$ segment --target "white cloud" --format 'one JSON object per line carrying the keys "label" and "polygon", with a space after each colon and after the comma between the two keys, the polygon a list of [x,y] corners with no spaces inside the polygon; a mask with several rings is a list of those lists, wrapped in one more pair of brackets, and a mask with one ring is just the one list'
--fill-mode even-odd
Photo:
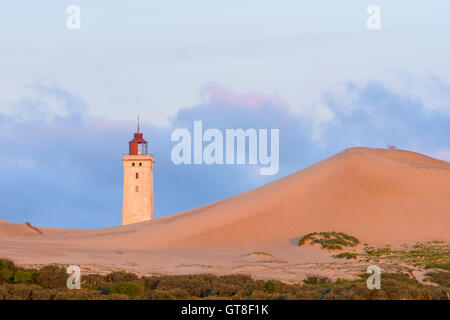
{"label": "white cloud", "polygon": [[438,159],[443,160],[450,162],[450,149],[439,149],[432,155],[433,157]]}
{"label": "white cloud", "polygon": [[450,84],[446,82],[443,78],[439,78],[433,74],[421,75],[413,75],[405,73],[396,73],[391,79],[384,82],[392,89],[392,91],[406,97],[408,97],[422,104],[425,111],[450,111]]}
{"label": "white cloud", "polygon": [[10,166],[14,166],[23,168],[27,169],[31,169],[36,167],[37,165],[36,161],[34,159],[27,157],[26,158],[9,156],[4,156],[0,157],[0,163],[3,163]]}

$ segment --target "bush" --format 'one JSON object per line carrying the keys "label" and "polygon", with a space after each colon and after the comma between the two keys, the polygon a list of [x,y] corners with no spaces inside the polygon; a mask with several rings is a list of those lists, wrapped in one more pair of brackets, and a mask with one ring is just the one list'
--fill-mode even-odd
{"label": "bush", "polygon": [[133,297],[137,296],[140,291],[140,286],[138,283],[132,282],[115,282],[111,287],[111,293],[122,294],[124,294],[128,296],[133,298]]}
{"label": "bush", "polygon": [[270,297],[271,296],[267,293],[263,291],[259,290],[255,290],[250,297],[250,299],[255,300],[268,300]]}
{"label": "bush", "polygon": [[109,274],[103,277],[107,281],[109,281],[114,283],[119,282],[129,282],[138,280],[138,276],[132,273],[124,272],[125,271],[120,271],[118,272],[114,272]]}
{"label": "bush", "polygon": [[156,289],[152,291],[151,291],[147,294],[147,298],[151,300],[171,300],[173,299],[172,290],[162,290]]}
{"label": "bush", "polygon": [[[64,268],[53,265],[42,268],[40,272],[15,267],[11,262],[5,260],[0,263],[5,279],[11,283],[0,284],[0,300],[94,300],[149,299],[290,299],[436,299],[447,300],[450,293],[449,272],[431,272],[426,275],[429,281],[436,283],[436,286],[422,284],[409,274],[382,273],[381,290],[369,290],[365,282],[370,275],[366,273],[360,273],[360,279],[354,280],[346,280],[340,279],[333,281],[326,277],[315,275],[310,275],[301,283],[288,284],[274,279],[265,281],[261,280],[256,280],[247,275],[235,275],[217,276],[208,274],[167,276],[155,276],[138,278],[136,275],[124,272],[114,273],[104,276],[91,274],[82,277],[82,290],[68,290],[65,286],[67,275]],[[132,281],[116,281],[119,279],[137,279]],[[36,282],[40,285],[32,283],[37,276]],[[445,261],[436,259],[426,261]],[[10,272],[5,276],[6,271]]]}
{"label": "bush", "polygon": [[189,293],[188,294],[193,296],[200,297],[207,296],[213,294],[218,294],[218,291],[223,290],[223,294],[227,294],[229,292],[233,292],[233,288],[228,285],[220,286],[215,286],[214,283],[217,278],[210,278],[210,281],[204,280],[206,279],[200,276],[182,275],[176,275],[172,276],[167,276],[161,279],[158,283],[156,288],[160,290],[169,291],[176,289],[182,289]]}
{"label": "bush", "polygon": [[98,300],[129,300],[129,297],[127,295],[121,294],[110,294],[106,295],[102,294],[95,299]]}
{"label": "bush", "polygon": [[102,275],[96,274],[89,274],[87,275],[82,275],[81,280],[81,287],[84,288],[95,289],[104,290],[108,289],[109,291],[109,285],[108,283]]}
{"label": "bush", "polygon": [[42,289],[33,290],[31,297],[32,300],[53,300],[58,291],[54,289],[44,289],[40,288]]}
{"label": "bush", "polygon": [[153,300],[186,300],[191,298],[191,295],[185,290],[181,289],[177,288],[179,289],[163,290],[158,290],[158,289],[151,291],[147,294],[147,298]]}
{"label": "bush", "polygon": [[37,289],[39,288],[39,287],[31,285],[18,284],[12,285],[14,284],[5,284],[1,286],[0,287],[0,300],[31,300],[32,292]]}
{"label": "bush", "polygon": [[321,244],[321,248],[329,250],[342,250],[342,247],[348,246],[353,247],[360,243],[358,239],[354,237],[341,232],[336,232],[332,231],[332,232],[319,232],[310,233],[302,237],[298,242],[298,246],[301,246],[307,243],[308,240],[312,245],[317,243]]}
{"label": "bush", "polygon": [[32,283],[34,280],[34,273],[32,272],[20,269],[16,269],[18,270],[14,273],[13,281],[14,279],[14,283]]}
{"label": "bush", "polygon": [[331,280],[329,278],[321,276],[317,276],[313,275],[314,276],[309,276],[305,279],[302,281],[306,284],[317,285],[322,284],[326,284],[331,283]]}
{"label": "bush", "polygon": [[158,285],[162,278],[160,277],[155,276],[147,277],[145,276],[141,278],[141,282],[143,283],[145,290],[152,290],[156,289]]}
{"label": "bush", "polygon": [[264,288],[264,291],[269,293],[273,293],[275,290],[275,285],[274,281],[270,280],[266,281]]}
{"label": "bush", "polygon": [[10,270],[6,269],[0,269],[0,284],[9,282],[12,278],[14,274],[14,272]]}
{"label": "bush", "polygon": [[54,265],[44,266],[40,271],[36,281],[41,287],[51,289],[66,288],[66,283],[68,278],[68,274],[66,272],[65,268]]}
{"label": "bush", "polygon": [[357,253],[345,252],[343,253],[342,253],[332,256],[335,258],[346,258],[347,260],[352,259],[357,259],[358,254]]}
{"label": "bush", "polygon": [[429,279],[426,279],[434,283],[450,288],[450,272],[443,272],[439,271],[441,272],[430,272],[425,274],[425,276],[429,277]]}
{"label": "bush", "polygon": [[425,269],[430,269],[434,268],[437,269],[441,269],[445,270],[450,271],[450,261],[446,261],[448,262],[437,263],[439,262],[432,262],[428,263],[425,265]]}
{"label": "bush", "polygon": [[0,259],[0,284],[5,283],[11,282],[12,279],[17,268],[15,266],[11,261],[4,259]]}
{"label": "bush", "polygon": [[0,269],[5,269],[14,271],[18,268],[14,265],[14,263],[9,260],[4,259],[0,259]]}
{"label": "bush", "polygon": [[100,299],[100,293],[99,291],[91,290],[71,290],[65,289],[67,290],[62,290],[58,291],[56,295],[54,296],[54,300],[96,300]]}

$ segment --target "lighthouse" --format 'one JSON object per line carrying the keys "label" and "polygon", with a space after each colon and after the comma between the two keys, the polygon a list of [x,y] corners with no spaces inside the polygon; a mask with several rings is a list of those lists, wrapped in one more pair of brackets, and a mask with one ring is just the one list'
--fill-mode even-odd
{"label": "lighthouse", "polygon": [[134,138],[129,143],[129,154],[123,155],[122,159],[124,171],[123,186],[123,201],[122,224],[125,225],[154,219],[153,181],[153,175],[154,157],[148,154],[148,142],[144,139],[139,127],[139,116],[138,118],[137,132],[134,134]]}

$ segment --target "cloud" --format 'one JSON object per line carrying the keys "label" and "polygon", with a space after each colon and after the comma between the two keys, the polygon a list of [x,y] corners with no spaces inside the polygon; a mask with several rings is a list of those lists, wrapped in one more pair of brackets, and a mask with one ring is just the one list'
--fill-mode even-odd
{"label": "cloud", "polygon": [[[356,146],[383,147],[389,143],[401,148],[408,148],[437,157],[448,159],[450,128],[450,114],[440,108],[431,110],[411,94],[400,94],[378,82],[370,82],[364,85],[348,83],[343,93],[338,95],[331,92],[311,106],[309,114],[295,114],[279,97],[255,93],[236,93],[217,84],[210,84],[201,90],[203,97],[199,104],[180,109],[167,126],[156,126],[144,121],[141,128],[157,163],[154,170],[156,216],[159,217],[186,210],[231,196],[267,183],[301,169],[347,148]],[[14,103],[14,113],[0,111],[0,170],[1,182],[0,218],[12,221],[29,221],[37,225],[80,228],[93,228],[113,226],[121,224],[122,170],[121,156],[126,152],[136,126],[135,121],[115,121],[90,115],[88,103],[67,90],[52,84],[28,86],[28,94]],[[280,129],[280,170],[276,176],[260,176],[258,165],[174,165],[169,157],[174,143],[170,141],[171,132],[178,127],[192,130],[194,120],[202,120],[204,128],[216,128],[220,130],[242,128]]]}
{"label": "cloud", "polygon": [[450,85],[445,82],[436,76],[432,74],[420,78],[409,76],[411,75],[402,75],[395,82],[395,92],[400,95],[407,97],[419,103],[423,106],[424,111],[437,111],[450,113]]}
{"label": "cloud", "polygon": [[267,104],[278,107],[284,107],[286,104],[279,96],[274,94],[270,95],[266,95],[259,93],[250,91],[245,93],[238,93],[231,90],[223,86],[213,83],[209,83],[200,90],[200,95],[204,102],[211,103],[228,104],[236,106],[245,107],[256,109],[260,108],[262,105]]}
{"label": "cloud", "polygon": [[11,120],[17,121],[41,121],[50,122],[58,118],[81,116],[86,111],[87,107],[86,103],[80,98],[66,90],[52,83],[35,83],[25,85],[24,87],[26,94],[18,101],[12,104]]}
{"label": "cloud", "polygon": [[382,84],[375,82],[370,82],[363,86],[358,86],[352,83],[348,83],[347,94],[352,98],[336,99],[330,95],[326,95],[324,102],[333,112],[334,116],[328,123],[322,135],[322,142],[327,146],[335,145],[344,146],[362,145],[382,147],[388,143],[393,144],[400,148],[407,148],[414,145],[417,151],[430,154],[435,150],[435,146],[439,145],[444,146],[448,144],[450,113],[440,109],[430,110],[412,95],[401,95],[394,92]]}
{"label": "cloud", "polygon": [[440,149],[431,155],[434,157],[438,159],[444,160],[450,162],[450,149]]}
{"label": "cloud", "polygon": [[0,164],[12,166],[17,166],[22,168],[31,169],[36,167],[36,163],[34,159],[30,158],[17,158],[5,156],[0,156]]}

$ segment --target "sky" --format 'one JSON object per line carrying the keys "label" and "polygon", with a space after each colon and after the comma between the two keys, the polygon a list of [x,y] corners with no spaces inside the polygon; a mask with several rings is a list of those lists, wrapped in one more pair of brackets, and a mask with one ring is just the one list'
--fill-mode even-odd
{"label": "sky", "polygon": [[[33,1],[16,0],[3,3],[0,19],[0,219],[44,226],[74,228],[103,228],[121,224],[123,170],[121,160],[136,129],[136,116],[140,114],[142,131],[155,158],[154,181],[156,218],[177,213],[229,197],[278,179],[324,159],[346,148],[360,146],[384,148],[388,143],[450,162],[450,43],[448,39],[450,2],[446,1],[375,1],[353,0],[292,1],[240,0],[219,1],[203,0],[159,2],[153,1],[114,2],[101,0]],[[280,129],[280,168],[275,176],[260,176],[258,165],[174,165],[170,157],[172,147],[171,134],[177,128],[192,129],[194,120],[202,120],[204,128],[216,128],[223,131],[228,128]],[[66,25],[68,5],[78,5],[81,10],[81,29],[69,30]],[[368,30],[366,8],[377,4],[381,11],[381,30]]]}

